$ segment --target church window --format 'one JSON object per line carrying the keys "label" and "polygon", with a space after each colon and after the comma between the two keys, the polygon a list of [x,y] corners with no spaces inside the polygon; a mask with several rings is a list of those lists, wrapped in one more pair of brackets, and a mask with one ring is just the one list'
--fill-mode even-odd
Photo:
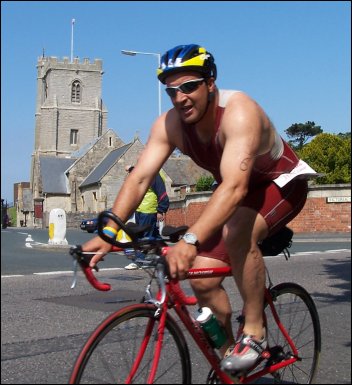
{"label": "church window", "polygon": [[74,103],[80,103],[81,101],[81,85],[79,81],[75,81],[72,83],[71,94],[71,102]]}
{"label": "church window", "polygon": [[70,144],[73,145],[77,145],[78,143],[78,130],[76,129],[71,129],[70,136]]}
{"label": "church window", "polygon": [[46,79],[46,77],[44,77],[43,80],[43,100],[44,102],[47,98],[48,94],[48,87]]}

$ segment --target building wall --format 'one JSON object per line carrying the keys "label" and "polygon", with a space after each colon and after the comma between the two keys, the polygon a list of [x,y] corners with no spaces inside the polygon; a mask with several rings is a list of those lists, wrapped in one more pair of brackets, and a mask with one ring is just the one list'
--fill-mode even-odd
{"label": "building wall", "polygon": [[[102,61],[98,59],[91,63],[88,59],[84,59],[81,63],[77,57],[72,64],[67,57],[60,61],[55,57],[40,57],[37,63],[37,91],[35,121],[35,147],[32,155],[31,174],[31,185],[34,199],[43,197],[39,165],[39,155],[47,155],[64,157],[81,148],[107,131],[107,111],[102,102]],[[81,86],[80,101],[76,102],[71,101],[72,83],[79,80]],[[70,144],[71,130],[78,130],[77,144]]]}
{"label": "building wall", "polygon": [[[63,155],[71,152],[83,146],[106,131],[107,111],[101,104],[102,86],[102,61],[97,59],[91,64],[87,58],[81,64],[77,58],[71,64],[66,57],[61,62],[55,57],[45,57],[38,60],[37,92],[35,150],[50,155]],[[71,101],[72,82],[79,81],[81,85],[80,102],[76,103]],[[70,145],[70,129],[78,129],[78,145]]]}
{"label": "building wall", "polygon": [[351,190],[350,186],[342,185],[323,185],[321,186],[314,186],[310,187],[308,198],[304,208],[299,215],[290,222],[289,226],[296,232],[351,232]]}
{"label": "building wall", "polygon": [[50,213],[51,210],[58,208],[63,209],[67,213],[70,209],[70,199],[69,195],[64,195],[60,196],[56,195],[52,196],[48,194],[45,199],[44,202],[44,206],[43,208],[44,212]]}
{"label": "building wall", "polygon": [[[350,185],[327,185],[318,187],[310,187],[307,201],[304,207],[298,216],[287,225],[296,233],[304,232],[313,233],[325,232],[338,233],[350,233],[351,229],[351,192]],[[191,226],[201,214],[211,195],[211,192],[197,192],[188,194],[182,199],[174,199],[170,201],[170,208],[166,215],[166,224],[174,226],[186,225]],[[67,228],[78,228],[82,219],[87,219],[98,215],[99,209],[96,213],[88,212],[67,212]],[[328,203],[328,200],[347,200],[347,202],[336,202]],[[108,205],[108,208],[112,207]]]}
{"label": "building wall", "polygon": [[[108,130],[88,152],[83,157],[79,158],[69,170],[69,178],[71,197],[71,207],[70,211],[86,211],[88,207],[84,205],[84,202],[89,202],[92,197],[84,195],[90,195],[94,193],[90,187],[87,194],[85,189],[82,191],[79,187],[80,185],[92,171],[102,160],[109,152],[120,147],[124,144],[121,140],[115,133],[113,130]],[[99,200],[103,199],[100,193],[96,196]],[[95,186],[95,190],[101,187]],[[89,207],[93,207],[89,203]],[[98,209],[101,205],[97,205]]]}
{"label": "building wall", "polygon": [[[321,186],[310,187],[306,204],[298,216],[287,225],[295,232],[351,232],[351,190],[350,185],[325,185]],[[190,226],[195,222],[202,212],[211,194],[210,192],[188,194],[183,200],[171,201],[170,208],[166,215],[166,223],[169,225],[179,226],[185,224]],[[337,202],[327,203],[331,200],[340,201],[347,201],[345,202]]]}

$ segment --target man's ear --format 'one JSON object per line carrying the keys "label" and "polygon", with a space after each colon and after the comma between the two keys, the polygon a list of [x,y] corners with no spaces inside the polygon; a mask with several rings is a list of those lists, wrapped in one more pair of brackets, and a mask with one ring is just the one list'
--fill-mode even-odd
{"label": "man's ear", "polygon": [[208,93],[209,91],[208,97],[208,101],[210,102],[214,99],[215,95],[216,88],[215,79],[212,77],[210,77],[207,81]]}

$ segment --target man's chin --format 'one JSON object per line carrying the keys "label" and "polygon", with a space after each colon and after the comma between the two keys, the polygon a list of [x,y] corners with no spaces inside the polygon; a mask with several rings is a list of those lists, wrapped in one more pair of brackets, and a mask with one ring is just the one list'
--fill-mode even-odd
{"label": "man's chin", "polygon": [[191,111],[192,112],[185,112],[187,113],[182,112],[180,115],[182,121],[186,124],[193,124],[197,122],[198,120],[198,115]]}

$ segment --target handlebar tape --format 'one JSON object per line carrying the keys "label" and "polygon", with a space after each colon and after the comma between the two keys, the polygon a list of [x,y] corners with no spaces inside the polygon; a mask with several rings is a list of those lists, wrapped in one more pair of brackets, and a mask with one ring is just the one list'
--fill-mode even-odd
{"label": "handlebar tape", "polygon": [[94,275],[92,271],[92,268],[88,265],[86,261],[80,259],[79,263],[87,279],[92,286],[96,289],[100,291],[107,291],[111,290],[111,285],[108,283],[100,282]]}

